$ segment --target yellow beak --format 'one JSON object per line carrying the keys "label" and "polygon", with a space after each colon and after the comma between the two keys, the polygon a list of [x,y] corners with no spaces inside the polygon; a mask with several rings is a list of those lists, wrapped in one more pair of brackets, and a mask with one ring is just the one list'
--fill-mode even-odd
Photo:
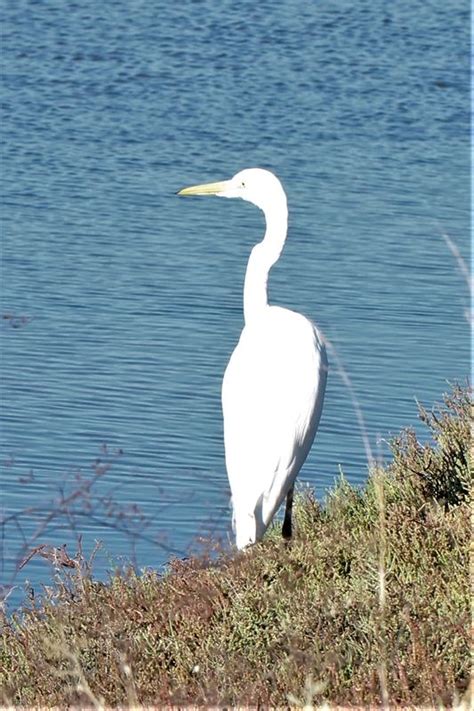
{"label": "yellow beak", "polygon": [[178,191],[177,195],[183,196],[206,195],[217,195],[225,191],[228,186],[230,181],[223,181],[219,182],[197,185],[184,188]]}

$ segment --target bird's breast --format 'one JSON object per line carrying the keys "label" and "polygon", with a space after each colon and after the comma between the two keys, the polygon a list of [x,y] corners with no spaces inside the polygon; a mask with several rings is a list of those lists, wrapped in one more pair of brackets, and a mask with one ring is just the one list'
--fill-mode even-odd
{"label": "bird's breast", "polygon": [[269,307],[265,316],[245,326],[238,343],[231,357],[224,377],[223,390],[223,401],[227,392],[232,391],[232,396],[229,400],[235,408],[239,404],[267,413],[275,407],[301,410],[306,399],[312,400],[318,385],[322,354],[322,346],[319,341],[313,324],[302,315],[279,307]]}

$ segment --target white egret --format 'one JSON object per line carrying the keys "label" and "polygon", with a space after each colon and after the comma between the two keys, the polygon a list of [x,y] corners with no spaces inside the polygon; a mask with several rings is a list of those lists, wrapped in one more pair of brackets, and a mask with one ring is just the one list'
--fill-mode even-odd
{"label": "white egret", "polygon": [[253,247],[247,266],[244,288],[244,328],[226,369],[223,381],[222,396],[226,466],[232,494],[233,520],[237,547],[241,549],[261,539],[285,497],[287,501],[282,533],[285,538],[291,538],[291,518],[294,482],[313,442],[322,410],[327,374],[327,358],[323,340],[314,324],[301,314],[285,308],[268,305],[267,286],[269,271],[279,258],[286,239],[288,215],[286,195],[279,180],[269,171],[255,168],[241,171],[230,180],[184,188],[178,195],[213,195],[250,201],[263,211],[266,223],[264,239]]}

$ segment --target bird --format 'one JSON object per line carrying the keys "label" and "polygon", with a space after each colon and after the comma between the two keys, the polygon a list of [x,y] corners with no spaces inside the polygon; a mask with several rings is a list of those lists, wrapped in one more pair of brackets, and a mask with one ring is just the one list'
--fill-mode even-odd
{"label": "bird", "polygon": [[212,195],[228,198],[239,198],[252,203],[263,211],[266,225],[263,239],[252,248],[246,270],[243,294],[244,327],[224,373],[222,391],[225,461],[232,496],[233,526],[237,549],[244,549],[261,540],[286,497],[286,503],[282,531],[283,538],[287,540],[292,538],[292,506],[295,480],[311,448],[322,413],[328,369],[328,360],[323,336],[314,323],[305,316],[295,311],[268,303],[267,284],[270,270],[280,257],[287,237],[288,211],[286,194],[280,181],[273,173],[262,168],[249,168],[239,172],[229,180],[191,186],[177,191],[180,196]]}

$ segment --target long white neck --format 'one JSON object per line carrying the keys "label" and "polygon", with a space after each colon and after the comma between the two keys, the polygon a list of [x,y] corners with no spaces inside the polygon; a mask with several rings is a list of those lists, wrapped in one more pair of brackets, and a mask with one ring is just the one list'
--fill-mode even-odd
{"label": "long white neck", "polygon": [[263,241],[257,244],[252,250],[247,267],[244,286],[244,319],[246,325],[260,316],[268,306],[267,286],[269,271],[279,258],[285,242],[287,234],[288,215],[286,198],[283,194],[277,204],[272,206],[272,210],[265,210],[266,229]]}

